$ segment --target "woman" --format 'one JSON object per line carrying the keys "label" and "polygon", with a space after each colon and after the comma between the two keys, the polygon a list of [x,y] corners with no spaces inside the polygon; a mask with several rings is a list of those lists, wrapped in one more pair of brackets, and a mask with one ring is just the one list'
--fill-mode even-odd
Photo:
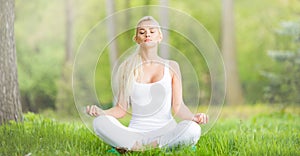
{"label": "woman", "polygon": [[[117,105],[107,110],[103,110],[96,106],[87,106],[87,114],[97,117],[94,121],[93,125],[96,133],[99,137],[107,143],[115,147],[136,151],[145,149],[149,147],[153,148],[158,147],[174,147],[182,144],[187,145],[195,145],[199,139],[201,134],[201,129],[199,124],[204,124],[208,122],[208,116],[203,113],[193,114],[183,102],[182,93],[181,75],[179,65],[174,61],[164,59],[158,56],[158,46],[163,37],[157,21],[152,16],[145,16],[138,22],[135,35],[134,40],[138,45],[136,52],[130,57],[122,63],[118,70],[119,78],[119,88]],[[129,104],[132,106],[132,118],[128,127],[123,126],[117,119],[126,115]],[[172,115],[171,110],[173,110],[174,115],[184,120],[177,124]]]}

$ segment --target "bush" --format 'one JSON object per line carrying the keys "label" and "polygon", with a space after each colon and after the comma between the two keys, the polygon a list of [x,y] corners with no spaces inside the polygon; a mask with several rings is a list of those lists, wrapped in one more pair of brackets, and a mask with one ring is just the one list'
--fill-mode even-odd
{"label": "bush", "polygon": [[294,104],[300,103],[300,96],[299,98],[300,90],[300,31],[300,22],[283,22],[280,29],[276,31],[277,37],[277,43],[276,45],[279,50],[271,50],[267,53],[272,59],[278,63],[279,67],[277,71],[275,70],[267,72],[261,72],[266,77],[268,81],[268,85],[264,87],[264,100],[271,103],[281,103],[285,104],[292,103],[296,103]]}

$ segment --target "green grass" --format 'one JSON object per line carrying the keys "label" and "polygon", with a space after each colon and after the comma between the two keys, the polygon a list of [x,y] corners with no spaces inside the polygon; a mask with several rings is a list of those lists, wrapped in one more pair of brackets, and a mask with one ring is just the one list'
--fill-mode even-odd
{"label": "green grass", "polygon": [[299,126],[300,116],[284,113],[273,113],[268,115],[258,115],[246,121],[238,120],[230,120],[220,123],[209,133],[201,138],[199,145],[199,153],[206,155],[274,155],[300,155],[300,124]]}
{"label": "green grass", "polygon": [[[189,147],[167,152],[163,150],[155,149],[143,152],[138,152],[128,153],[124,155],[300,155],[300,115],[297,113],[293,113],[281,111],[274,111],[269,113],[257,114],[246,119],[241,119],[237,117],[232,118],[220,119],[213,129],[199,139],[196,151],[194,151]],[[25,115],[24,123],[18,123],[12,122],[8,124],[0,126],[0,136],[1,140],[0,151],[0,155],[39,155],[98,155],[115,155],[107,152],[111,147],[105,144],[84,126],[79,123],[63,123],[31,113]]]}

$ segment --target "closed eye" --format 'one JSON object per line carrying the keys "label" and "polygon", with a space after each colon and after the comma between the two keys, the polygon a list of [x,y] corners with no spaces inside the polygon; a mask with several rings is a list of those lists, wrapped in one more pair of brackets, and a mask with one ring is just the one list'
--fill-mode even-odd
{"label": "closed eye", "polygon": [[151,29],[150,31],[151,33],[155,33],[157,31],[155,29]]}

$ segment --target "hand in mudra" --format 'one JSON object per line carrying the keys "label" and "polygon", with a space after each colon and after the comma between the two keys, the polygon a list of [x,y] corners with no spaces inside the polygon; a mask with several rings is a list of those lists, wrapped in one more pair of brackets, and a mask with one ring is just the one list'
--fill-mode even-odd
{"label": "hand in mudra", "polygon": [[203,113],[198,113],[196,114],[195,114],[192,120],[193,121],[199,124],[204,124],[208,123],[209,119],[208,115],[207,115]]}
{"label": "hand in mudra", "polygon": [[100,115],[103,110],[95,105],[90,105],[92,106],[87,106],[86,109],[86,113],[90,115],[91,116],[92,116],[96,117]]}

